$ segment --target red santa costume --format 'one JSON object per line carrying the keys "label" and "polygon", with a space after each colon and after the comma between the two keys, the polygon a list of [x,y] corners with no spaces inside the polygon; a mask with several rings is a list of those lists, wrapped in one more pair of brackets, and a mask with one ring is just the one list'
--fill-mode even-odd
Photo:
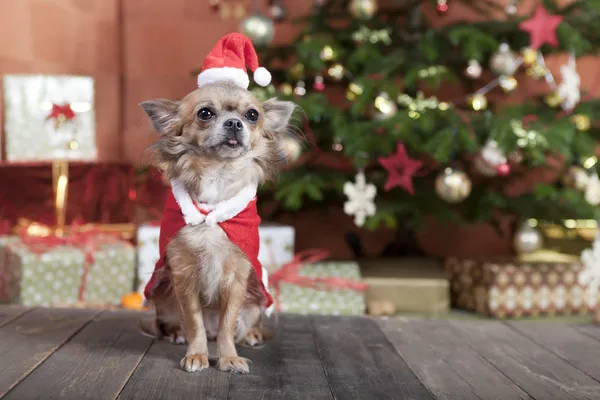
{"label": "red santa costume", "polygon": [[[256,184],[247,186],[232,198],[217,204],[205,204],[191,198],[184,185],[177,181],[171,181],[171,190],[167,198],[161,223],[159,243],[160,257],[156,264],[154,274],[146,286],[144,292],[146,299],[151,299],[156,289],[166,278],[166,274],[160,273],[165,264],[166,250],[167,245],[185,225],[196,225],[204,223],[210,226],[218,224],[230,240],[240,248],[246,255],[263,286],[265,298],[264,307],[271,307],[272,299],[268,292],[268,277],[266,271],[258,260],[259,246],[259,229],[260,218],[257,212]],[[271,76],[265,68],[258,66],[258,59],[254,48],[249,38],[239,33],[232,33],[222,38],[208,55],[203,65],[203,70],[198,76],[198,86],[225,81],[234,82],[237,86],[248,89],[249,80],[246,70],[246,64],[253,71],[255,82],[262,86],[269,85]]]}

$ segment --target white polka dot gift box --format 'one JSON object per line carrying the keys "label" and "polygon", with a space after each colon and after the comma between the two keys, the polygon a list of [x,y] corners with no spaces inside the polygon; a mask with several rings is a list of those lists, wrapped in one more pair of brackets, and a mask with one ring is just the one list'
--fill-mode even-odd
{"label": "white polka dot gift box", "polygon": [[359,264],[353,261],[324,261],[327,257],[327,252],[319,250],[308,250],[297,254],[290,263],[285,264],[278,270],[269,275],[269,290],[275,303],[273,309],[277,312],[300,314],[345,315],[361,315],[365,313],[365,293],[367,286],[361,279]]}
{"label": "white polka dot gift box", "polygon": [[85,160],[95,160],[97,156],[94,103],[94,78],[84,76],[54,75],[37,75],[19,74],[17,75],[4,75],[3,82],[5,150],[7,161],[46,161],[58,159]]}
{"label": "white polka dot gift box", "polygon": [[124,294],[131,293],[135,271],[135,251],[131,244],[111,237],[110,239],[99,236],[95,238],[88,238],[79,245],[74,241],[70,244],[58,244],[46,245],[38,241],[34,243],[27,242],[16,236],[0,238],[0,302],[19,303],[26,306],[50,306],[87,303],[92,304],[119,305]]}
{"label": "white polka dot gift box", "polygon": [[277,269],[281,266],[292,261],[294,256],[295,238],[295,229],[291,226],[268,223],[264,223],[259,228],[260,249],[258,258],[262,265],[270,272]]}
{"label": "white polka dot gift box", "polygon": [[518,259],[506,260],[473,260],[450,258],[445,264],[450,277],[451,301],[454,307],[472,311],[500,319],[505,318],[532,317],[548,315],[566,315],[587,314],[595,311],[598,303],[598,293],[597,286],[592,285],[588,276],[590,272],[589,268],[582,263],[579,257],[546,251]]}

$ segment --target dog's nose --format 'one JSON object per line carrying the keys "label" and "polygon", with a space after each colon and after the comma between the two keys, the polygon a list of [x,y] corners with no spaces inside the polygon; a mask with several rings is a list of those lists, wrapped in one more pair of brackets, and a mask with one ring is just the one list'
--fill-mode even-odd
{"label": "dog's nose", "polygon": [[240,119],[234,118],[230,119],[229,119],[224,122],[224,126],[226,130],[231,132],[236,133],[242,130],[243,128],[243,123]]}

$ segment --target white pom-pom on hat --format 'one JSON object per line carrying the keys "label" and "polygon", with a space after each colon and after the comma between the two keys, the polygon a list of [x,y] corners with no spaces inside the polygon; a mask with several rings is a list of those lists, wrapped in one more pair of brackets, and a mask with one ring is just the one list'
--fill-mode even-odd
{"label": "white pom-pom on hat", "polygon": [[205,59],[202,70],[197,79],[198,87],[209,84],[226,81],[231,82],[244,89],[247,89],[249,85],[249,79],[246,67],[253,71],[254,81],[261,86],[266,86],[270,84],[271,80],[271,75],[269,71],[263,67],[259,67],[258,58],[251,40],[246,36],[240,33],[231,33],[220,39]]}
{"label": "white pom-pom on hat", "polygon": [[264,87],[270,84],[271,80],[271,75],[269,71],[265,68],[263,67],[258,67],[254,72],[253,78],[255,82],[259,85]]}

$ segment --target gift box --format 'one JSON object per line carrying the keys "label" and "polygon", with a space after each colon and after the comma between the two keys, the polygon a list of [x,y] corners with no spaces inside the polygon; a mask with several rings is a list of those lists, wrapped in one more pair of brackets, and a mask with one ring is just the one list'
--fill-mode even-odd
{"label": "gift box", "polygon": [[143,224],[138,227],[137,234],[137,281],[138,291],[142,294],[147,283],[150,279],[155,269],[155,265],[159,258],[159,247],[160,225],[156,223],[157,224]]}
{"label": "gift box", "polygon": [[292,261],[294,254],[295,232],[294,228],[290,226],[275,224],[262,224],[259,228],[260,248],[258,257],[260,262],[269,272],[273,272],[283,265]]}
{"label": "gift box", "polygon": [[382,258],[360,260],[361,272],[364,281],[368,286],[366,293],[366,303],[388,301],[394,304],[396,311],[422,313],[439,313],[448,312],[450,303],[448,277],[442,263],[436,260],[427,258]]}
{"label": "gift box", "polygon": [[368,287],[361,279],[359,263],[351,261],[322,261],[327,258],[326,253],[312,253],[308,251],[296,255],[291,262],[283,266],[269,277],[269,289],[273,298],[275,311],[296,314],[347,315],[362,315],[365,311],[365,291]]}
{"label": "gift box", "polygon": [[598,302],[598,289],[590,284],[589,272],[582,264],[578,257],[546,251],[515,259],[483,260],[475,260],[451,258],[446,261],[446,269],[450,275],[451,301],[453,306],[497,318],[538,316],[545,315],[561,315],[586,314],[594,311]]}
{"label": "gift box", "polygon": [[94,104],[94,81],[92,77],[60,75],[5,75],[3,81],[5,117],[5,135],[6,157],[8,161],[33,161],[63,159],[80,160],[93,160],[97,158]]}
{"label": "gift box", "polygon": [[131,292],[135,270],[135,251],[130,243],[109,236],[95,235],[81,235],[64,238],[47,237],[43,238],[3,237],[0,242],[0,301],[19,303],[25,306],[57,306],[80,303],[118,305],[123,295]]}

